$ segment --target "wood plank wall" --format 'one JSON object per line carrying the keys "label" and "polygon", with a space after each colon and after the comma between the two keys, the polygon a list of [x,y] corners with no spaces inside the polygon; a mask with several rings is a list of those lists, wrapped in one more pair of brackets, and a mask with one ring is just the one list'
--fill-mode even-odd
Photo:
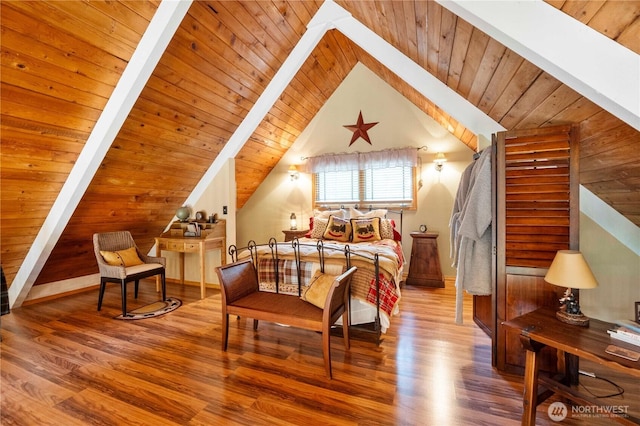
{"label": "wood plank wall", "polygon": [[[193,4],[105,158],[99,170],[35,284],[87,275],[97,271],[90,244],[93,231],[130,229],[143,250],[148,249],[210,165],[302,35],[322,0],[306,1],[198,1]],[[2,134],[0,252],[7,277],[11,283],[160,1],[97,1],[1,2],[2,37],[0,130]],[[432,1],[338,1],[350,13],[508,129],[579,123],[581,138],[581,183],[640,225],[640,165],[636,131]],[[336,31],[331,31],[320,43],[237,157],[238,204],[241,208],[357,61],[361,61],[472,149],[477,137]],[[640,2],[549,2],[554,6],[638,53]]]}

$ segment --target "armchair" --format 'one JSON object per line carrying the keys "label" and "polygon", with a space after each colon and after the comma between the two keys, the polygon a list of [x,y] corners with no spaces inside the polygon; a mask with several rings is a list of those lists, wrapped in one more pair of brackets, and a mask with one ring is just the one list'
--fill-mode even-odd
{"label": "armchair", "polygon": [[[137,300],[140,279],[157,275],[161,275],[162,291],[162,301],[166,300],[166,289],[165,272],[166,258],[149,256],[140,251],[129,231],[116,231],[118,232],[98,233],[93,235],[94,251],[100,273],[100,290],[97,310],[100,311],[107,282],[120,283],[122,293],[122,315],[127,316],[126,304],[127,282],[135,281],[134,295]],[[125,251],[132,248],[136,250]]]}

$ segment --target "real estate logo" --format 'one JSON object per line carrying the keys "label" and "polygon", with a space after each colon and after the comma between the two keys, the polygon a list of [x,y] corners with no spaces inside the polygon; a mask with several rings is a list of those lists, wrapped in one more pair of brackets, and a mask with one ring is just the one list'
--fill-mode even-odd
{"label": "real estate logo", "polygon": [[553,402],[548,408],[547,412],[550,419],[556,422],[559,422],[563,420],[567,417],[568,410],[565,404],[561,402]]}
{"label": "real estate logo", "polygon": [[624,418],[629,417],[628,412],[628,405],[572,405],[570,411],[564,403],[560,402],[553,402],[548,408],[547,412],[550,419],[555,422],[559,422],[570,416],[572,419],[583,418]]}

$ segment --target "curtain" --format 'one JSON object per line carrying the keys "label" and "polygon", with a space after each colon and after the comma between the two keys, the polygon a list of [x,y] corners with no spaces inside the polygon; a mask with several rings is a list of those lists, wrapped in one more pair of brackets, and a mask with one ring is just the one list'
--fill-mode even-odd
{"label": "curtain", "polygon": [[351,153],[349,154],[325,154],[320,156],[308,158],[305,167],[305,172],[308,173],[331,172],[344,171],[358,170],[358,153]]}
{"label": "curtain", "polygon": [[414,167],[418,164],[418,149],[412,148],[392,149],[362,153],[326,154],[308,158],[304,168],[306,173],[314,173],[344,171],[399,167],[405,166]]}

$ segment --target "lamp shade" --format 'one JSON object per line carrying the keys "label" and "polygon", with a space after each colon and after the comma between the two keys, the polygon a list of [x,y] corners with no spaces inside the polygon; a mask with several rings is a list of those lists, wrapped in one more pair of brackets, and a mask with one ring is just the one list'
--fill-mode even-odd
{"label": "lamp shade", "polygon": [[557,253],[544,279],[548,283],[559,286],[576,289],[581,289],[596,288],[598,284],[591,270],[581,252],[574,250],[560,250]]}
{"label": "lamp shade", "polygon": [[438,152],[435,157],[434,160],[435,163],[443,163],[447,161],[447,160],[444,153],[440,152]]}
{"label": "lamp shade", "polygon": [[291,165],[288,170],[288,174],[289,174],[291,180],[295,180],[298,179],[299,175],[299,173],[296,165]]}

